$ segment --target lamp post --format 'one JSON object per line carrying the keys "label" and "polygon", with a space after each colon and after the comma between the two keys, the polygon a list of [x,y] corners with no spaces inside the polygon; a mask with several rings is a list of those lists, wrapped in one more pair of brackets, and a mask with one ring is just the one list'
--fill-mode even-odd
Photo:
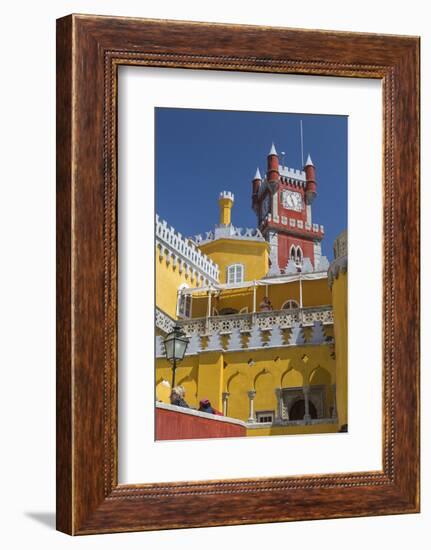
{"label": "lamp post", "polygon": [[167,360],[171,363],[173,367],[172,384],[172,388],[176,387],[175,386],[175,376],[177,363],[181,361],[184,357],[189,341],[185,334],[178,325],[175,325],[172,332],[168,334],[164,340],[165,351]]}

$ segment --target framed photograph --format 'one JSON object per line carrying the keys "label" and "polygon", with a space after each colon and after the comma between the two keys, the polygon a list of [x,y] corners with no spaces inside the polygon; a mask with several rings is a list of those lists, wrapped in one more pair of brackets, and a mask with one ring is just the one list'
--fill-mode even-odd
{"label": "framed photograph", "polygon": [[414,37],[108,17],[71,15],[57,21],[57,528],[71,535],[419,512],[419,38]]}

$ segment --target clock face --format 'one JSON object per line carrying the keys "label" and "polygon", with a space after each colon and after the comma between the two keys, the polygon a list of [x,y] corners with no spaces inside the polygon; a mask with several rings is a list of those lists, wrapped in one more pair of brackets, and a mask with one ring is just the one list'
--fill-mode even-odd
{"label": "clock face", "polygon": [[300,193],[292,191],[283,191],[282,196],[282,204],[284,208],[300,212],[303,208],[302,197]]}
{"label": "clock face", "polygon": [[270,207],[270,199],[269,195],[266,195],[262,203],[261,209],[261,213],[262,217],[264,217],[269,213]]}

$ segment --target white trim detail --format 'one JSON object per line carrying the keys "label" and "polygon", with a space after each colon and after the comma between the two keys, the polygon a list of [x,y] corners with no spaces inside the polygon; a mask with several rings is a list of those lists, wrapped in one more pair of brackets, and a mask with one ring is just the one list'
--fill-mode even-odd
{"label": "white trim detail", "polygon": [[175,258],[175,267],[178,263],[180,272],[184,269],[186,273],[193,273],[195,278],[197,274],[201,275],[203,278],[215,283],[219,281],[219,268],[217,264],[206,255],[201,252],[194,244],[184,237],[165,221],[160,219],[156,213],[155,236],[156,246],[159,252],[159,260],[162,261],[164,257],[168,264]]}
{"label": "white trim detail", "polygon": [[232,264],[226,267],[226,280],[228,284],[235,284],[244,282],[245,273],[245,269],[244,264]]}

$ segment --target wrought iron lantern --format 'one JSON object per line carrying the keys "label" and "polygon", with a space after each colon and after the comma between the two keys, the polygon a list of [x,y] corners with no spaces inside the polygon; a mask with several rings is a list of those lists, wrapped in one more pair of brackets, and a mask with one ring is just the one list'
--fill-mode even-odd
{"label": "wrought iron lantern", "polygon": [[176,387],[175,386],[175,374],[176,368],[178,363],[183,360],[189,342],[188,338],[178,325],[175,325],[172,332],[169,333],[164,340],[165,351],[167,360],[172,363],[173,369],[172,384],[172,388]]}

